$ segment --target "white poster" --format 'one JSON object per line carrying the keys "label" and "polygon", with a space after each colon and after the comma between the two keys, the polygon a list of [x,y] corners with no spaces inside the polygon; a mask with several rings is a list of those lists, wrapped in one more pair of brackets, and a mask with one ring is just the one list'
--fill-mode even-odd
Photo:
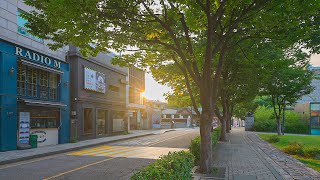
{"label": "white poster", "polygon": [[85,73],[84,71],[85,76],[84,81],[85,81],[84,84],[84,88],[87,89],[92,90],[96,90],[96,71],[86,68],[84,69]]}
{"label": "white poster", "polygon": [[98,92],[105,93],[106,89],[105,76],[105,74],[98,72],[88,68],[84,68],[84,77],[85,75],[84,82],[84,88],[90,90],[96,91]]}
{"label": "white poster", "polygon": [[19,115],[19,141],[20,143],[24,143],[28,144],[29,142],[30,126],[30,112],[20,112]]}

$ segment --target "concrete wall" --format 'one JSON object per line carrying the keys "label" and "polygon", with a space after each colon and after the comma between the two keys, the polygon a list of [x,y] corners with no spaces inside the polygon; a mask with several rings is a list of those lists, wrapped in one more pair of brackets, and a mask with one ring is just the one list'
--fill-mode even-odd
{"label": "concrete wall", "polygon": [[18,9],[20,9],[26,12],[28,12],[32,10],[32,8],[23,3],[23,0],[0,0],[0,39],[2,39],[16,44],[19,45],[27,47],[32,50],[44,53],[45,54],[56,58],[60,60],[65,60],[65,56],[67,49],[68,51],[67,47],[54,51],[50,50],[47,44],[53,42],[48,40],[44,40],[44,43],[41,43],[34,40],[18,33],[17,17],[17,13]]}

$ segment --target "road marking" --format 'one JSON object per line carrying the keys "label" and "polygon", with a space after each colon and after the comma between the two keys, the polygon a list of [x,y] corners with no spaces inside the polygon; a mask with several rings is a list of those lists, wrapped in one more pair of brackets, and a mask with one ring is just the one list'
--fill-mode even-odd
{"label": "road marking", "polygon": [[49,177],[47,178],[42,179],[44,180],[48,180],[56,178],[72,172],[80,170],[91,166],[105,162],[116,158],[110,158],[108,159],[107,159],[93,163],[85,165],[75,169],[72,169],[72,170],[61,173],[54,176]]}

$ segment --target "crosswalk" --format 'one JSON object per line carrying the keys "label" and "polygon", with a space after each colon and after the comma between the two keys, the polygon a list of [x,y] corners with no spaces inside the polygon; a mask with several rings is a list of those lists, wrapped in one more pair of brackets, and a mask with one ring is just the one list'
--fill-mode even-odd
{"label": "crosswalk", "polygon": [[180,151],[186,151],[189,149],[179,148],[155,147],[130,146],[110,146],[104,145],[106,146],[101,146],[93,148],[90,148],[70,153],[67,155],[74,156],[95,156],[116,157],[137,158],[152,159],[159,159],[160,156],[168,154],[169,152]]}

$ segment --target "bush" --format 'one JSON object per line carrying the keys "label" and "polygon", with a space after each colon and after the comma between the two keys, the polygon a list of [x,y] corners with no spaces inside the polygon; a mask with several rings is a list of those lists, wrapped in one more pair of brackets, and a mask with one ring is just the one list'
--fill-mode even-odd
{"label": "bush", "polygon": [[[277,122],[272,108],[268,108],[261,106],[259,106],[256,110],[254,116],[254,129],[255,131],[266,132],[276,132],[277,130]],[[309,134],[308,121],[304,121],[303,122],[302,117],[299,113],[292,111],[285,110],[285,133],[305,134]],[[282,122],[282,118],[281,116],[281,120]]]}
{"label": "bush", "polygon": [[320,149],[316,147],[306,147],[302,150],[304,151],[304,156],[311,158],[316,158],[320,156]]}
{"label": "bush", "polygon": [[190,153],[192,153],[195,158],[194,161],[195,164],[198,164],[200,160],[200,148],[201,140],[200,136],[197,136],[197,137],[191,140],[191,143],[189,147]]}
{"label": "bush", "polygon": [[303,148],[304,145],[300,143],[296,142],[291,142],[288,146],[284,148],[284,152],[285,152],[292,155],[301,155],[301,157],[304,153]]}
{"label": "bush", "polygon": [[266,141],[268,141],[270,143],[275,143],[280,141],[280,139],[278,135],[273,135],[269,137],[267,137]]}
{"label": "bush", "polygon": [[[198,164],[200,160],[200,152],[201,138],[202,137],[198,136],[192,140],[191,139],[191,143],[189,147],[190,152],[194,155],[195,159],[195,164]],[[215,128],[211,134],[212,146],[216,145],[220,138],[221,130],[221,128],[219,127],[217,128]]]}
{"label": "bush", "polygon": [[211,134],[212,144],[215,145],[217,144],[220,138],[221,132],[221,128],[219,127],[217,128],[215,128]]}
{"label": "bush", "polygon": [[131,178],[131,180],[140,180],[161,179],[174,179],[181,180],[192,179],[192,175],[191,172],[194,165],[193,162],[194,162],[194,158],[192,154],[188,152],[182,151],[178,152],[169,152],[169,154],[163,156],[159,159],[153,164],[141,170],[134,174]]}

